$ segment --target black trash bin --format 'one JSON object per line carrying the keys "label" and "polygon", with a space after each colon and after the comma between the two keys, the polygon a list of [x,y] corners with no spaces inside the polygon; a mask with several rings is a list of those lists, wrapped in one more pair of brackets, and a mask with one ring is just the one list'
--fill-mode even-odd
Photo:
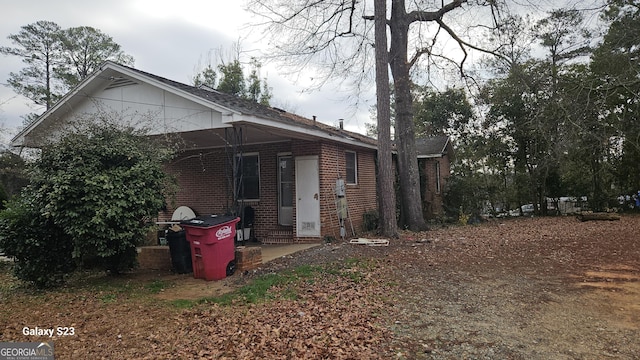
{"label": "black trash bin", "polygon": [[172,265],[174,272],[181,274],[189,273],[193,272],[190,243],[186,240],[186,231],[182,229],[177,231],[169,229],[166,236],[170,251]]}
{"label": "black trash bin", "polygon": [[251,240],[255,240],[255,237],[253,229],[254,222],[255,216],[255,212],[254,208],[250,206],[247,206],[243,208],[241,220],[240,220],[238,232],[239,231],[238,240],[243,242]]}

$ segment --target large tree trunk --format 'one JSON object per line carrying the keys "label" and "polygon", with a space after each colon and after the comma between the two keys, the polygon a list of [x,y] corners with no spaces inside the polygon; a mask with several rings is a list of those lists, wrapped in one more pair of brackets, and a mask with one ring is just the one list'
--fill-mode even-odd
{"label": "large tree trunk", "polygon": [[422,213],[422,198],[420,188],[418,165],[415,143],[415,127],[413,119],[413,110],[411,90],[410,67],[407,54],[408,48],[408,34],[410,22],[406,12],[404,0],[393,0],[392,5],[392,11],[390,24],[391,34],[390,64],[394,81],[396,114],[396,140],[398,156],[400,187],[403,209],[408,228],[413,231],[427,230],[427,226]]}
{"label": "large tree trunk", "polygon": [[380,234],[387,237],[397,237],[397,227],[394,182],[394,171],[392,161],[390,129],[391,124],[390,117],[390,100],[389,77],[388,71],[389,67],[387,44],[386,0],[374,0],[375,36],[376,78],[378,145],[378,203],[380,219]]}

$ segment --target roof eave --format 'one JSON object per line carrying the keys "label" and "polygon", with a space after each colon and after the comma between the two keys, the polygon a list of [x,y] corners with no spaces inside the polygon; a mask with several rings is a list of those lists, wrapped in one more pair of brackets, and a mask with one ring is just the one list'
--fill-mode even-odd
{"label": "roof eave", "polygon": [[329,140],[370,149],[377,149],[377,145],[367,143],[343,134],[334,134],[319,128],[314,128],[300,124],[293,125],[252,115],[243,116],[243,115],[229,117],[229,120],[222,122],[231,124],[236,123],[258,124],[262,126],[277,128],[288,131],[326,140]]}
{"label": "roof eave", "polygon": [[91,81],[97,77],[102,70],[102,66],[86,78],[70,91],[68,92],[51,107],[47,110],[35,120],[29,124],[11,139],[10,145],[14,147],[24,147],[25,138],[30,132],[41,124],[52,114],[62,108],[67,101],[87,86]]}
{"label": "roof eave", "polygon": [[440,158],[444,157],[445,154],[443,153],[439,154],[434,154],[418,155],[417,158],[420,159],[425,159]]}
{"label": "roof eave", "polygon": [[273,119],[246,114],[215,102],[159,80],[147,73],[112,62],[107,60],[95,71],[74,88],[66,94],[52,107],[16,135],[11,141],[11,145],[17,147],[31,146],[27,143],[27,138],[32,131],[45,122],[54,114],[68,104],[67,103],[81,92],[98,77],[106,71],[111,70],[141,82],[146,83],[168,92],[195,102],[216,111],[221,113],[223,123],[231,125],[238,123],[252,123],[275,128],[316,138],[329,140],[371,149],[377,149],[377,144],[374,140],[370,143],[339,132],[334,132],[302,123],[291,124]]}

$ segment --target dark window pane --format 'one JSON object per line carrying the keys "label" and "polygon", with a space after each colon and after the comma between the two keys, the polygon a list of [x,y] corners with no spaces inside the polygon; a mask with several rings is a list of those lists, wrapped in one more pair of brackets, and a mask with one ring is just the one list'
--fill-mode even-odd
{"label": "dark window pane", "polygon": [[247,155],[237,159],[240,163],[238,167],[238,174],[236,174],[236,184],[238,192],[238,199],[259,199],[259,189],[260,185],[259,176],[259,159],[258,155]]}
{"label": "dark window pane", "polygon": [[243,199],[259,199],[259,180],[257,177],[253,177],[247,178],[245,176],[243,183],[243,193],[241,197]]}
{"label": "dark window pane", "polygon": [[346,179],[347,183],[352,184],[357,184],[357,169],[356,152],[345,152],[346,170]]}
{"label": "dark window pane", "polygon": [[292,183],[281,183],[281,203],[280,205],[285,207],[289,207],[293,206],[293,194]]}

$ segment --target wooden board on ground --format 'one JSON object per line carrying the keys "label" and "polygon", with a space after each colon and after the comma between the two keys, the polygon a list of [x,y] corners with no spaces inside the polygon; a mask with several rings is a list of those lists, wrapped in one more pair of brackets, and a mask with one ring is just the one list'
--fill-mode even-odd
{"label": "wooden board on ground", "polygon": [[576,217],[581,221],[603,220],[612,221],[616,220],[620,220],[620,216],[618,214],[614,213],[585,213],[577,215],[579,216]]}

